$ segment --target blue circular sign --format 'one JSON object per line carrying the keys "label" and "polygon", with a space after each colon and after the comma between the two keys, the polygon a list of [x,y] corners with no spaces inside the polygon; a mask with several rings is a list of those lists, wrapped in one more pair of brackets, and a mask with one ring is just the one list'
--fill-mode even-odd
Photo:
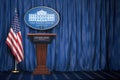
{"label": "blue circular sign", "polygon": [[27,11],[24,17],[24,20],[27,25],[34,29],[41,30],[46,30],[50,29],[54,27],[58,24],[59,20],[59,14],[53,9],[48,7],[42,6],[38,6],[40,7],[36,7],[31,9]]}

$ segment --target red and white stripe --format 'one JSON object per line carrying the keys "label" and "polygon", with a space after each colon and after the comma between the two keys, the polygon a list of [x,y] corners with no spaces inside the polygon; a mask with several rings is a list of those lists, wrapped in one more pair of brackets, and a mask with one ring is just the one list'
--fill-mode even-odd
{"label": "red and white stripe", "polygon": [[13,55],[14,55],[16,60],[17,60],[18,63],[22,61],[24,59],[23,52],[22,38],[20,30],[17,34],[12,30],[14,29],[11,28],[7,38],[6,41],[7,45],[9,46],[11,50]]}

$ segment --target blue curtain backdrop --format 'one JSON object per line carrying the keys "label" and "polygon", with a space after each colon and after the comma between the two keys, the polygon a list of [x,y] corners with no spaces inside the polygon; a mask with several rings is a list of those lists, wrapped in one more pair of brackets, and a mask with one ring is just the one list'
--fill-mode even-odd
{"label": "blue curtain backdrop", "polygon": [[[43,31],[45,32],[56,33],[57,35],[56,37],[51,44],[48,45],[47,62],[47,66],[50,70],[63,71],[72,71],[93,70],[120,70],[120,57],[119,59],[120,53],[120,4],[120,0],[18,0],[17,8],[20,21],[21,30],[23,39],[24,50],[24,54],[25,58],[24,59],[18,66],[19,69],[27,71],[32,71],[35,69],[36,65],[36,54],[35,46],[29,39],[27,35],[29,33],[38,33],[39,31],[34,30],[30,28],[25,24],[24,20],[24,16],[26,12],[30,9],[34,7],[41,6],[46,6],[50,7],[54,9],[59,13],[60,17],[60,23],[54,28],[48,31]],[[14,68],[14,57],[13,57],[9,48],[6,44],[5,41],[12,23],[13,19],[16,1],[14,0],[0,0],[0,71],[8,71]]]}

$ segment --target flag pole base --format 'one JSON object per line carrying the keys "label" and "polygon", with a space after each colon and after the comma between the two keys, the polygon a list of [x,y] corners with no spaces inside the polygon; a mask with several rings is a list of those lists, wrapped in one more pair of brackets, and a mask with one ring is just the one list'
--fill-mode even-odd
{"label": "flag pole base", "polygon": [[12,73],[19,73],[19,71],[17,70],[13,70]]}
{"label": "flag pole base", "polygon": [[11,72],[14,73],[19,73],[19,69],[18,71],[16,68]]}

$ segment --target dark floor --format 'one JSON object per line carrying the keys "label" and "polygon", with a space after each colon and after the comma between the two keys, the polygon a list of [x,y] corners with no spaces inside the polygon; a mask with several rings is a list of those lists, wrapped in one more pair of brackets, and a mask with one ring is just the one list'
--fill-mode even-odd
{"label": "dark floor", "polygon": [[111,71],[107,72],[99,71],[92,72],[94,71],[82,71],[80,72],[51,72],[51,74],[49,75],[33,75],[32,72],[21,72],[14,74],[16,73],[6,72],[0,72],[0,80],[120,80],[120,71]]}

